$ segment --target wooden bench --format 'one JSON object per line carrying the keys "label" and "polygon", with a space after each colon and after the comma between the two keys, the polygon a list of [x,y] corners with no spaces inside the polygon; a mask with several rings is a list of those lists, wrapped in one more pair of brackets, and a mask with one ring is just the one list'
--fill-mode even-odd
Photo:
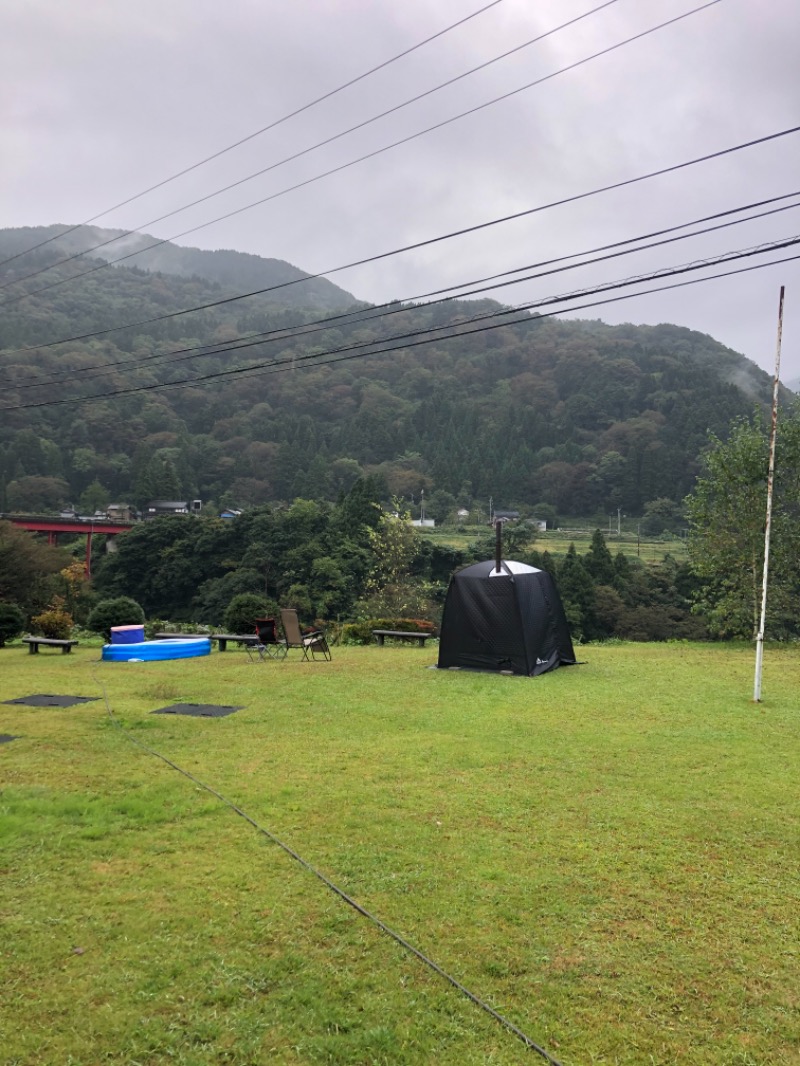
{"label": "wooden bench", "polygon": [[378,630],[372,630],[373,634],[376,638],[379,646],[383,646],[386,637],[409,640],[414,640],[418,641],[420,647],[425,647],[425,641],[432,635],[428,632],[400,631]]}
{"label": "wooden bench", "polygon": [[40,646],[61,648],[63,654],[69,654],[73,646],[79,644],[78,640],[66,639],[59,639],[30,636],[22,637],[23,642],[28,644],[30,654],[37,654]]}

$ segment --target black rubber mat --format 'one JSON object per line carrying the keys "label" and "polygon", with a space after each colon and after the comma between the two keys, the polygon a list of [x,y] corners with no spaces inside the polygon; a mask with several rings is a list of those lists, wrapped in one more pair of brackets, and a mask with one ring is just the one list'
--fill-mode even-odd
{"label": "black rubber mat", "polygon": [[96,701],[99,697],[84,697],[65,695],[37,694],[18,698],[6,701],[3,703],[10,704],[36,706],[43,707],[69,707],[80,704]]}
{"label": "black rubber mat", "polygon": [[224,717],[244,708],[241,706],[233,706],[183,703],[178,703],[150,712],[156,714],[171,714],[204,717]]}
{"label": "black rubber mat", "polygon": [[7,743],[19,738],[18,736],[6,734],[0,734],[0,744]]}

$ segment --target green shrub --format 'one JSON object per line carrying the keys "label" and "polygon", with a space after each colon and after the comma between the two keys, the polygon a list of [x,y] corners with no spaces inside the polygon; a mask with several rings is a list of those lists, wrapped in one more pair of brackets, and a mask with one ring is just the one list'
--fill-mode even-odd
{"label": "green shrub", "polygon": [[0,602],[0,647],[4,646],[6,641],[12,640],[21,635],[25,624],[25,617],[22,611],[15,603]]}
{"label": "green shrub", "polygon": [[87,620],[87,628],[102,635],[109,641],[112,627],[128,625],[139,625],[144,623],[144,612],[142,608],[135,600],[125,596],[101,601],[93,608]]}
{"label": "green shrub", "polygon": [[342,627],[340,641],[344,644],[356,644],[367,645],[373,642],[373,630],[378,629],[426,633],[432,636],[436,635],[436,626],[432,622],[423,619],[395,618],[375,618],[347,624]]}
{"label": "green shrub", "polygon": [[44,611],[32,618],[32,625],[47,639],[66,640],[70,638],[73,624],[73,617],[63,608],[63,598],[55,597],[53,603]]}
{"label": "green shrub", "polygon": [[255,629],[255,619],[263,617],[280,617],[277,605],[272,601],[263,596],[253,593],[242,593],[233,597],[224,613],[223,621],[226,632],[236,634],[246,634],[253,633]]}

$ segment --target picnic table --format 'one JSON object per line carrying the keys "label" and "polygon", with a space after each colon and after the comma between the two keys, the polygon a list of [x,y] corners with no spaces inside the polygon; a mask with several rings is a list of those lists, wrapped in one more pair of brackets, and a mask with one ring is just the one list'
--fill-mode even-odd
{"label": "picnic table", "polygon": [[34,636],[26,636],[22,638],[23,642],[29,645],[29,654],[38,654],[40,646],[61,648],[63,654],[69,654],[73,646],[79,644],[78,640],[68,639],[59,639]]}
{"label": "picnic table", "polygon": [[396,631],[377,629],[372,631],[377,640],[379,646],[383,646],[386,637],[398,639],[414,640],[418,641],[420,647],[424,647],[426,640],[432,635],[428,632],[408,631]]}

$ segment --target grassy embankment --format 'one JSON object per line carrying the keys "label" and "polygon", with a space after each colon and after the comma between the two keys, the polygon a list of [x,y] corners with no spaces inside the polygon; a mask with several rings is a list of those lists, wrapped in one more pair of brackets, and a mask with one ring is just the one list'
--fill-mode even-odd
{"label": "grassy embankment", "polygon": [[[710,645],[614,645],[582,648],[586,664],[534,680],[428,670],[436,650],[404,647],[334,649],[333,663],[250,663],[239,650],[179,662],[99,664],[97,648],[31,657],[19,645],[0,651],[0,700],[41,692],[100,696],[102,683],[121,729],[112,724],[101,701],[64,710],[0,705],[0,731],[21,737],[0,747],[2,866],[2,1060],[4,1064],[178,1063],[187,1066],[276,1063],[505,1064],[539,1060],[499,1025],[329,892],[319,881],[213,797],[129,740],[135,737],[213,785],[568,1065],[592,1063],[790,1064],[800,1060],[800,880],[800,653],[795,649],[767,650],[763,705],[753,706],[751,649]],[[246,709],[222,720],[150,715],[153,709],[176,701],[242,704]]]}

